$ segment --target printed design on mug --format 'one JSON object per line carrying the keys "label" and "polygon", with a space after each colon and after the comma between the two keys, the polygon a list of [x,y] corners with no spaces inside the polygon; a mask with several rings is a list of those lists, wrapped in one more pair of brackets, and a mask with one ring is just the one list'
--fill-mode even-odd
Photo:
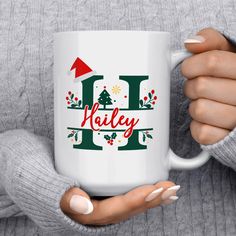
{"label": "printed design on mug", "polygon": [[78,97],[74,96],[74,92],[73,94],[71,91],[69,91],[67,97],[66,95],[66,99],[68,107],[73,108],[81,108],[82,102],[82,100],[79,100]]}
{"label": "printed design on mug", "polygon": [[[153,140],[152,127],[144,127],[143,122],[145,116],[154,109],[157,103],[158,99],[156,92],[153,88],[150,89],[142,85],[142,81],[148,81],[149,75],[120,75],[108,82],[106,78],[102,75],[94,75],[94,71],[89,67],[83,72],[75,71],[75,78],[81,80],[74,84],[80,88],[80,92],[76,91],[68,91],[65,97],[65,101],[67,110],[75,112],[77,110],[82,118],[77,127],[67,127],[68,133],[67,137],[73,144],[73,149],[102,150],[105,148],[114,148],[120,151],[148,149],[148,143]],[[86,64],[81,59],[77,58],[77,63],[83,62],[82,70]],[[74,63],[70,70],[79,70]],[[91,71],[93,74],[91,77]]]}

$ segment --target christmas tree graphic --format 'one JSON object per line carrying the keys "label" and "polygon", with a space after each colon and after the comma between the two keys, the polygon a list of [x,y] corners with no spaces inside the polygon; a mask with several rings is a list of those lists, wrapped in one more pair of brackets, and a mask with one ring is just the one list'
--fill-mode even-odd
{"label": "christmas tree graphic", "polygon": [[100,94],[98,100],[99,104],[103,105],[103,108],[106,109],[106,105],[110,105],[114,104],[112,102],[112,98],[111,100],[110,95],[105,88],[104,89]]}

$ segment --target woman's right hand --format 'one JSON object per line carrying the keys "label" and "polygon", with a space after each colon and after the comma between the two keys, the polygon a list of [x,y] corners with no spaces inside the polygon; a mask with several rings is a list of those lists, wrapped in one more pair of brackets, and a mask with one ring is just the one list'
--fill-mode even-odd
{"label": "woman's right hand", "polygon": [[125,220],[133,216],[160,205],[165,205],[169,204],[178,199],[175,193],[179,190],[180,186],[176,185],[172,182],[168,181],[163,181],[165,182],[160,182],[154,185],[146,185],[138,187],[123,195],[105,198],[101,200],[95,199],[90,199],[87,193],[80,189],[76,187],[69,189],[63,196],[61,200],[61,207],[62,211],[75,221],[87,225],[104,225],[117,223],[121,221]]}

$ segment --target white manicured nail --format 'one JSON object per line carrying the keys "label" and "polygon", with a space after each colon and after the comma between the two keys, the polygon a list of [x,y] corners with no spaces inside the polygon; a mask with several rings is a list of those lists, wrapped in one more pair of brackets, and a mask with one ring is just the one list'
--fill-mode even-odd
{"label": "white manicured nail", "polygon": [[173,186],[169,188],[166,190],[165,191],[162,195],[162,200],[166,200],[170,198],[170,197],[175,195],[178,190],[180,189],[180,185],[177,185]]}
{"label": "white manicured nail", "polygon": [[179,197],[177,196],[170,196],[169,198],[162,202],[162,205],[168,205],[179,199]]}
{"label": "white manicured nail", "polygon": [[201,43],[205,41],[205,38],[204,37],[199,35],[194,35],[196,36],[192,36],[185,40],[184,43],[188,44],[195,43]]}
{"label": "white manicured nail", "polygon": [[180,198],[177,196],[171,196],[170,195],[169,200],[173,200],[174,201]]}
{"label": "white manicured nail", "polygon": [[93,205],[91,201],[86,198],[82,196],[77,195],[73,195],[70,201],[70,208],[74,211],[81,214],[90,214],[93,210]]}
{"label": "white manicured nail", "polygon": [[163,190],[162,186],[161,188],[159,188],[150,193],[145,199],[146,202],[149,202],[153,200],[159,195],[160,195],[160,194]]}

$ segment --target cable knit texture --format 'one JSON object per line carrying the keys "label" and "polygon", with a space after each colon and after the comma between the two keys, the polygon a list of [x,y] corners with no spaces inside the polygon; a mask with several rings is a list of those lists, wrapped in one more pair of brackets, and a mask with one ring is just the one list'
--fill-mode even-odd
{"label": "cable knit texture", "polygon": [[[180,199],[174,204],[164,207],[158,207],[141,214],[119,224],[103,227],[88,227],[75,223],[62,213],[59,206],[60,198],[65,191],[72,186],[78,186],[77,182],[59,175],[54,171],[53,160],[53,84],[52,71],[53,61],[52,48],[54,32],[74,30],[163,30],[172,32],[171,47],[175,50],[183,48],[183,40],[205,27],[213,27],[219,30],[230,40],[235,43],[236,35],[236,0],[194,0],[142,0],[38,0],[1,0],[0,5],[0,133],[0,235],[30,236],[35,235],[110,235],[127,236],[131,235],[166,236],[195,236],[236,235],[236,162],[236,130],[232,131],[225,139],[216,144],[201,147],[214,156],[207,164],[197,170],[189,171],[172,171],[170,175],[171,180],[182,186],[179,192]],[[188,158],[199,153],[200,147],[191,137],[189,129],[190,118],[187,112],[189,102],[183,94],[182,89],[184,80],[178,68],[172,73],[171,94],[171,123],[170,144],[173,150],[179,155]]]}

